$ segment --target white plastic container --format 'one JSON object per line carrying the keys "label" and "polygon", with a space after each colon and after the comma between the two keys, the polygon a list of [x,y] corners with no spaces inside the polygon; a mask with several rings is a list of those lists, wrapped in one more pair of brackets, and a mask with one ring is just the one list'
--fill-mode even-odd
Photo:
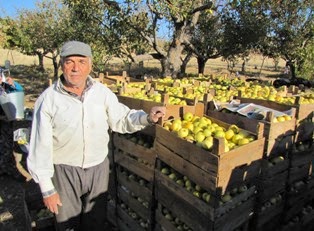
{"label": "white plastic container", "polygon": [[8,93],[0,95],[0,104],[6,116],[9,121],[15,120],[19,120],[24,119],[24,92],[11,92],[13,93]]}

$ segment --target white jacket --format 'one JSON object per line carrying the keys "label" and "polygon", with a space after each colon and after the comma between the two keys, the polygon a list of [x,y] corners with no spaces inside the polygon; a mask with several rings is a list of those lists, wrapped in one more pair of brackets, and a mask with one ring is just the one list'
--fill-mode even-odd
{"label": "white jacket", "polygon": [[88,81],[92,82],[92,86],[84,92],[84,98],[82,101],[66,92],[62,87],[60,79],[42,93],[35,103],[30,144],[30,148],[27,160],[28,168],[35,182],[39,183],[42,192],[46,192],[54,189],[51,179],[54,173],[54,164],[62,164],[87,168],[100,164],[105,159],[108,154],[108,146],[109,138],[108,129],[121,133],[132,133],[144,128],[148,124],[147,119],[147,114],[141,110],[131,110],[126,106],[118,102],[116,95],[108,88],[102,84],[93,80],[90,76]]}

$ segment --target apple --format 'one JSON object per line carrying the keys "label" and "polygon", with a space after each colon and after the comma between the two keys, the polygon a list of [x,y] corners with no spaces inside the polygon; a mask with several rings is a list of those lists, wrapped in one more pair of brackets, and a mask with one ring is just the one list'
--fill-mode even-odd
{"label": "apple", "polygon": [[189,134],[189,130],[186,128],[182,128],[177,131],[177,135],[181,138],[184,138],[188,136]]}
{"label": "apple", "polygon": [[194,116],[193,113],[189,112],[186,112],[183,116],[183,120],[188,121],[192,121]]}
{"label": "apple", "polygon": [[193,195],[199,198],[201,197],[200,192],[198,191],[193,191]]}
{"label": "apple", "polygon": [[247,191],[248,189],[246,185],[243,185],[239,187],[238,191],[241,193]]}
{"label": "apple", "polygon": [[202,131],[200,131],[196,133],[195,136],[195,141],[198,143],[202,143],[203,141],[206,137]]}
{"label": "apple", "polygon": [[195,187],[196,192],[197,191],[201,191],[202,190],[201,186],[200,186],[196,184]]}
{"label": "apple", "polygon": [[210,137],[206,137],[205,140],[202,141],[202,147],[207,150],[210,150],[212,148],[213,144],[213,137],[209,136]]}
{"label": "apple", "polygon": [[169,169],[166,167],[165,167],[161,169],[161,173],[167,175],[171,174],[170,173]]}
{"label": "apple", "polygon": [[205,191],[202,195],[202,199],[208,203],[210,200],[210,194],[206,192]]}
{"label": "apple", "polygon": [[168,175],[169,178],[175,181],[177,180],[177,175],[174,173],[172,173]]}
{"label": "apple", "polygon": [[244,145],[249,143],[249,140],[246,138],[242,138],[238,140],[237,144],[240,146]]}
{"label": "apple", "polygon": [[206,137],[210,137],[212,134],[212,130],[209,128],[205,128],[203,131],[203,132]]}
{"label": "apple", "polygon": [[220,130],[215,130],[214,135],[215,138],[224,138],[225,136],[225,132],[224,131],[219,129]]}
{"label": "apple", "polygon": [[228,129],[225,133],[225,137],[227,140],[231,140],[234,135],[235,134],[233,129]]}
{"label": "apple", "polygon": [[185,182],[181,179],[179,179],[175,182],[181,186],[184,186],[185,184]]}
{"label": "apple", "polygon": [[182,123],[181,119],[177,119],[173,120],[171,125],[170,128],[171,131],[179,131],[181,128],[182,127]]}
{"label": "apple", "polygon": [[221,197],[221,201],[224,203],[225,203],[231,200],[232,198],[230,194],[228,193],[227,193]]}

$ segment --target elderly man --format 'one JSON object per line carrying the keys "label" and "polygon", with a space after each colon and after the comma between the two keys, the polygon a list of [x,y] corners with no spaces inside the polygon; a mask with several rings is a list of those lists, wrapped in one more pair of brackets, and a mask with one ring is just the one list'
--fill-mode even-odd
{"label": "elderly man", "polygon": [[141,110],[131,109],[119,102],[116,96],[112,91],[102,84],[93,80],[90,75],[92,68],[92,52],[89,45],[78,41],[69,41],[64,44],[61,50],[61,67],[63,73],[57,81],[42,93],[35,103],[29,154],[28,159],[28,168],[35,182],[39,183],[44,202],[48,209],[56,215],[57,230],[103,230],[105,222],[105,195],[108,186],[109,172],[108,148],[109,136],[108,130],[123,133],[131,133],[141,130],[146,126],[157,122],[165,113],[165,107],[153,106],[148,114]]}

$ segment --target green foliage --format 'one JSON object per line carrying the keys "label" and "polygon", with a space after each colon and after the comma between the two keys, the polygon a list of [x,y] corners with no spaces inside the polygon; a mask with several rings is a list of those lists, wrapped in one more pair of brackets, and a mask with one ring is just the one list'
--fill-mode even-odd
{"label": "green foliage", "polygon": [[314,81],[314,39],[312,39],[307,45],[305,49],[302,49],[302,51],[300,51],[300,59],[304,62],[300,63],[300,67],[297,71],[298,76],[299,76],[303,77],[312,81]]}

